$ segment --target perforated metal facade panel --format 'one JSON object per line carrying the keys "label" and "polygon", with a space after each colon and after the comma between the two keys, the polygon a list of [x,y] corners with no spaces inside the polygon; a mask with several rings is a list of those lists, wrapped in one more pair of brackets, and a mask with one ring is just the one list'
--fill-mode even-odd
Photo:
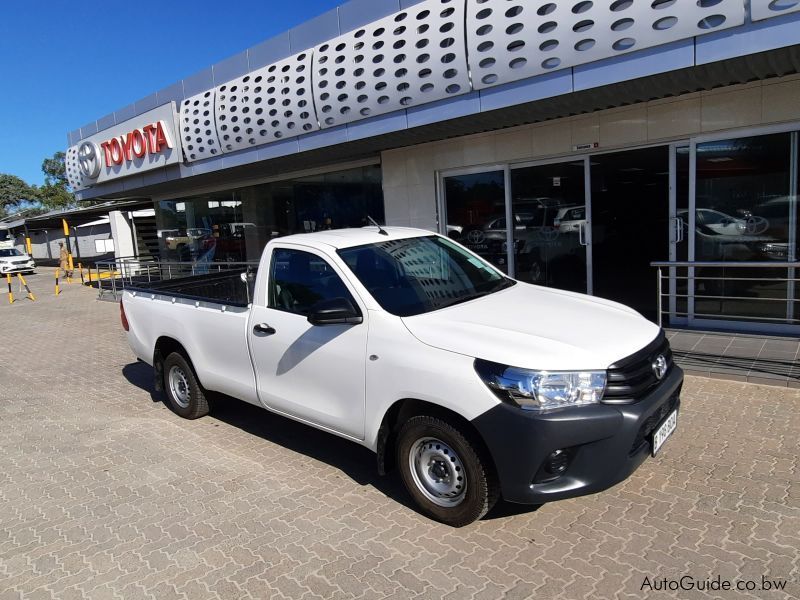
{"label": "perforated metal facade panel", "polygon": [[474,89],[481,89],[615,56],[740,25],[744,23],[744,3],[740,0],[610,0],[593,2],[586,0],[560,0],[556,2],[532,2],[524,0],[467,0],[467,42]]}
{"label": "perforated metal facade panel", "polygon": [[84,176],[80,168],[78,157],[78,150],[79,146],[73,146],[68,148],[65,154],[65,169],[68,182],[71,188],[76,191],[88,188],[88,181]]}
{"label": "perforated metal facade panel", "polygon": [[181,103],[180,118],[180,133],[182,140],[184,154],[186,162],[191,162],[220,155],[221,151],[217,132],[214,103],[215,90],[209,90],[186,99]]}
{"label": "perforated metal facade panel", "polygon": [[465,0],[427,0],[318,46],[314,53],[314,96],[321,127],[326,128],[470,92],[464,34]]}
{"label": "perforated metal facade panel", "polygon": [[[412,116],[426,115],[428,121],[451,119],[451,104],[445,102],[431,111],[401,111],[479,90],[492,90],[475,98],[468,109],[476,114],[494,109],[493,97],[512,104],[529,101],[539,88],[537,76],[683,40],[677,48],[686,63],[691,63],[692,37],[744,25],[747,9],[754,22],[800,12],[800,0],[431,0],[395,2],[380,3],[389,10],[411,4],[405,9],[360,27],[377,12],[361,13],[351,5],[346,20],[341,12],[326,16],[322,30],[315,25],[301,36],[287,34],[279,44],[281,51],[259,64],[307,46],[318,45],[212,88],[214,74],[226,78],[244,72],[250,56],[235,61],[236,70],[214,68],[181,82],[168,98],[204,90],[179,103],[179,134],[185,162],[191,163],[299,136],[300,151],[374,134],[370,124],[303,140],[303,135],[389,113],[399,116],[374,124],[392,130],[412,124]],[[571,80],[567,72],[540,82],[545,89],[549,80],[570,80],[558,93],[580,88],[577,79],[593,73],[602,74],[602,85],[625,75],[625,66],[615,62],[576,70]],[[701,53],[701,46],[755,44],[750,34],[768,37],[773,28],[747,24],[748,36],[716,36],[694,46]],[[67,151],[67,177],[76,191],[98,184],[80,172],[80,142]],[[794,19],[768,22],[788,40]],[[211,161],[203,168],[225,168],[236,161]],[[96,122],[107,133],[113,129],[114,117]],[[359,24],[359,28],[319,44],[327,36]],[[531,82],[498,90],[493,87],[525,79]],[[660,59],[654,51],[631,63]],[[242,152],[243,163],[260,154]],[[138,173],[134,164],[130,173],[116,173],[116,178]],[[80,130],[69,138],[73,145],[81,136]]]}
{"label": "perforated metal facade panel", "polygon": [[795,12],[800,12],[800,0],[750,0],[750,8],[752,20],[755,21],[762,20]]}
{"label": "perforated metal facade panel", "polygon": [[218,138],[225,153],[268,143],[318,130],[319,126],[312,101],[311,75],[312,51],[306,51],[255,71],[217,87],[215,105]]}

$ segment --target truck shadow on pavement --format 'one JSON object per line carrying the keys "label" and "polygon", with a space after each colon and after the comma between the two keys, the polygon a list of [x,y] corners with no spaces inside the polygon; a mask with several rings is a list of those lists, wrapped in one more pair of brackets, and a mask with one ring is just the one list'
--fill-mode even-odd
{"label": "truck shadow on pavement", "polygon": [[[233,398],[217,394],[213,394],[214,406],[210,417],[291,451],[299,453],[320,461],[342,472],[359,485],[373,487],[389,498],[417,513],[416,507],[404,487],[396,469],[385,476],[378,475],[375,454],[366,448],[350,441]],[[127,364],[122,370],[123,375],[129,383],[149,393],[154,404],[163,402],[163,394],[154,389],[153,368],[142,362]],[[533,512],[541,506],[519,505],[505,502],[501,500],[483,520],[488,520]],[[172,416],[180,421],[177,415]]]}

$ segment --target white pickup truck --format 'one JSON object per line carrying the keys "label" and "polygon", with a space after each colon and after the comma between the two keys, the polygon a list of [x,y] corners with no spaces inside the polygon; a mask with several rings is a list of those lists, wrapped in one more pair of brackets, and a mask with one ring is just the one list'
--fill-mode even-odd
{"label": "white pickup truck", "polygon": [[164,390],[171,410],[188,419],[208,414],[212,391],[231,396],[357,442],[376,452],[381,474],[396,466],[412,498],[427,516],[460,527],[482,517],[500,497],[515,503],[535,504],[601,491],[627,478],[650,454],[655,455],[676,426],[683,375],[673,363],[664,332],[631,309],[606,300],[517,282],[452,240],[420,229],[376,228],[319,232],[274,239],[265,249],[256,273],[222,273],[162,282],[124,292],[120,317],[136,357],[155,367],[156,387]]}

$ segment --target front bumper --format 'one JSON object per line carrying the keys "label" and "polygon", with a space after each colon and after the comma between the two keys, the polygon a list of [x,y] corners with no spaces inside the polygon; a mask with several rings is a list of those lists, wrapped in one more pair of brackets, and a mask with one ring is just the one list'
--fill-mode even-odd
{"label": "front bumper", "polygon": [[28,263],[16,265],[14,264],[0,264],[0,274],[5,274],[18,273],[32,271],[36,268],[35,261],[29,261]]}
{"label": "front bumper", "polygon": [[[679,408],[683,376],[682,370],[675,365],[658,386],[632,405],[596,405],[563,409],[543,414],[525,411],[503,403],[476,418],[473,423],[486,443],[495,463],[503,496],[507,501],[526,504],[536,504],[594,493],[608,488],[624,480],[639,467],[651,452],[651,440],[642,434],[654,428],[674,408]],[[542,467],[549,455],[557,449],[568,449],[572,457],[569,466],[563,474],[553,480],[540,483]]]}

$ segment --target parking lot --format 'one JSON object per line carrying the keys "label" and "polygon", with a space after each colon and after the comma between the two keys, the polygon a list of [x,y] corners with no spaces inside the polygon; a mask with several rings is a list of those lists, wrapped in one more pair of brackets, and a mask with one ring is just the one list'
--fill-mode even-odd
{"label": "parking lot", "polygon": [[[73,283],[55,298],[49,269],[28,279],[38,300],[0,301],[0,599],[33,598],[187,598],[510,598],[797,598],[800,594],[800,390],[692,377],[687,378],[678,429],[657,459],[650,459],[626,482],[601,494],[535,507],[500,504],[485,520],[457,531],[427,520],[414,511],[397,475],[378,477],[373,454],[355,445],[232,400],[220,402],[212,416],[196,421],[182,420],[166,409],[153,389],[151,368],[135,362],[120,327],[117,304],[96,301],[96,292]],[[718,578],[735,589],[698,591],[698,584]],[[663,579],[666,587],[678,581],[695,588],[657,591]],[[771,581],[785,581],[786,590],[776,591]]]}

